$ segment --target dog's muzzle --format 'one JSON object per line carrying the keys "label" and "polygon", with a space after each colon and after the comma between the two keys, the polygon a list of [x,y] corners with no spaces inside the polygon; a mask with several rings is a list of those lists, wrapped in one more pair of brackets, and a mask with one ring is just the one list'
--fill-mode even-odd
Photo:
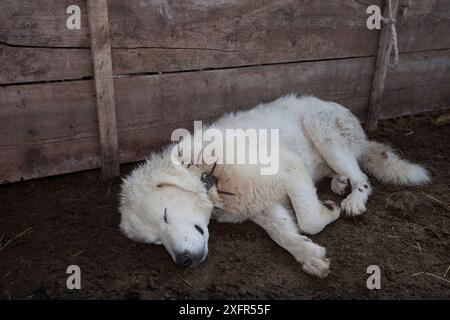
{"label": "dog's muzzle", "polygon": [[207,253],[201,252],[203,253],[193,253],[186,251],[185,252],[177,254],[176,256],[175,263],[184,267],[192,267],[197,265],[206,259]]}

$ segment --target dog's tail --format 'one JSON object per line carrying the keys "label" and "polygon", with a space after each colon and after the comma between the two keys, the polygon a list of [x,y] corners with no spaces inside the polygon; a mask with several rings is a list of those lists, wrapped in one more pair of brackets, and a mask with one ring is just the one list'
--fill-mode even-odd
{"label": "dog's tail", "polygon": [[425,184],[431,180],[428,171],[421,166],[400,158],[389,146],[373,141],[368,141],[366,148],[360,159],[361,163],[361,166],[378,179],[383,182],[398,184],[413,185]]}

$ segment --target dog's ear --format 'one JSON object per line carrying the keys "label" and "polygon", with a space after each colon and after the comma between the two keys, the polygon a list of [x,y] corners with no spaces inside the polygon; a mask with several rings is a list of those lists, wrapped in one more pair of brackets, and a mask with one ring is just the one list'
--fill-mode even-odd
{"label": "dog's ear", "polygon": [[190,192],[198,192],[202,191],[202,184],[198,182],[186,168],[181,165],[172,165],[168,171],[158,177],[155,181],[155,188],[163,188],[169,186],[176,187],[183,190]]}

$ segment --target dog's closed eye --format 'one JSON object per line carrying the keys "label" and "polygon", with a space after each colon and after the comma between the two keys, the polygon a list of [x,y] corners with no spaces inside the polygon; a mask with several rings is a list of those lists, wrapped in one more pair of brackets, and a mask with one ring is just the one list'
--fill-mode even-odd
{"label": "dog's closed eye", "polygon": [[164,219],[165,223],[168,223],[167,214],[167,208],[165,208],[164,211]]}
{"label": "dog's closed eye", "polygon": [[204,234],[204,232],[202,228],[200,226],[196,225],[194,226],[197,231],[202,235]]}

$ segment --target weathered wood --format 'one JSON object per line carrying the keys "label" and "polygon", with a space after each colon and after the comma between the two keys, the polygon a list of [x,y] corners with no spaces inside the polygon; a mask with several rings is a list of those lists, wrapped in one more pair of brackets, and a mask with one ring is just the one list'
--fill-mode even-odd
{"label": "weathered wood", "polygon": [[385,91],[379,116],[380,119],[392,118],[411,114],[435,110],[450,107],[450,50],[435,51],[412,54],[401,54],[400,59],[401,63],[395,68],[390,69],[385,82]]}
{"label": "weathered wood", "polygon": [[[110,0],[108,4],[113,47],[155,47],[198,48],[213,50],[255,50],[280,45],[293,51],[300,46],[306,50],[321,44],[320,38],[331,32],[337,39],[332,40],[336,52],[348,51],[350,48],[359,50],[357,43],[349,43],[345,46],[338,41],[343,37],[342,31],[348,32],[365,43],[364,37],[372,34],[365,27],[366,14],[365,10],[368,5],[377,4],[380,0],[372,1],[366,0],[357,2],[345,0],[337,0],[332,2],[325,0],[307,0],[300,2],[296,0],[278,0],[206,1],[202,0],[180,1],[153,0],[136,1]],[[13,45],[63,47],[89,47],[89,39],[85,28],[77,32],[65,28],[67,15],[65,10],[70,5],[80,5],[82,13],[82,22],[86,23],[85,0],[31,0],[22,4],[12,0],[2,0],[0,39]],[[286,43],[289,39],[296,42]]]}
{"label": "weathered wood", "polygon": [[79,81],[45,84],[27,85],[0,87],[0,183],[10,182],[95,168],[100,167],[100,155],[94,85],[93,81]]}
{"label": "weathered wood", "polygon": [[397,27],[399,50],[402,53],[410,53],[431,50],[435,50],[450,49],[450,36],[448,36],[448,30],[450,30],[450,1],[446,0],[399,0],[399,8],[396,27]]}
{"label": "weathered wood", "polygon": [[[261,1],[244,0],[227,2],[198,0],[188,1],[168,1],[155,0],[126,2],[121,0],[109,0],[109,14],[112,25],[112,48],[150,47],[205,48],[204,43],[212,44],[208,48],[229,49],[247,49],[270,48],[276,41],[282,48],[294,51],[299,48],[308,51],[334,46],[336,51],[347,50],[363,45],[367,42],[359,38],[368,37],[372,38],[372,48],[376,47],[377,41],[365,26],[367,5],[380,4],[381,1],[315,0],[297,1],[293,0]],[[76,47],[89,47],[86,8],[86,0],[30,0],[26,1],[2,0],[2,9],[0,13],[0,41],[14,46]],[[407,10],[406,19],[399,19],[400,51],[405,52],[450,48],[450,38],[443,36],[450,27],[450,3],[446,0],[413,0]],[[65,9],[72,4],[80,5],[82,16],[82,30],[70,30],[65,27],[67,16]],[[334,32],[335,40],[326,45],[325,38],[329,32]],[[347,38],[345,34],[339,35],[340,30],[351,34],[353,38]],[[297,40],[295,46],[288,41]],[[343,39],[348,46],[342,45]]]}
{"label": "weathered wood", "polygon": [[116,116],[112,72],[112,68],[108,14],[107,0],[88,0],[88,15],[90,28],[92,57],[94,68],[98,122],[99,133],[101,149],[101,162],[102,176],[106,178],[112,178],[120,175],[117,128],[116,123]]}
{"label": "weathered wood", "polygon": [[[109,0],[109,15],[112,28],[113,73],[120,74],[166,72],[286,62],[368,56],[375,54],[378,42],[378,32],[365,28],[367,5],[379,4],[380,0],[349,1],[345,0],[334,1],[316,0],[299,1],[293,0],[262,1],[244,0],[238,2],[208,1],[201,0],[169,2],[159,0],[135,1]],[[68,79],[77,79],[93,76],[90,58],[86,54],[90,46],[88,30],[85,0],[37,0],[29,1],[1,0],[0,21],[0,62],[0,70],[8,70],[0,73],[0,84]],[[400,52],[404,53],[428,50],[440,50],[450,48],[450,39],[447,35],[450,28],[450,2],[446,0],[412,0],[404,18],[399,17],[397,25]],[[67,16],[65,9],[72,4],[77,4],[81,7],[82,19],[81,30],[70,30],[65,27]]]}
{"label": "weathered wood", "polygon": [[93,68],[90,48],[75,48],[71,49],[63,48],[34,48],[28,47],[24,48],[18,47],[11,47],[0,44],[0,85],[5,84],[62,80],[80,79],[93,76]]}
{"label": "weathered wood", "polygon": [[[383,24],[380,35],[375,68],[369,105],[367,111],[365,126],[369,132],[377,130],[379,112],[381,108],[385,85],[385,79],[388,71],[391,55],[390,55],[393,45],[391,39],[391,29],[389,25]],[[385,0],[384,12],[383,17],[389,17],[391,11],[394,19],[395,19],[398,6],[398,0]],[[391,3],[391,8],[388,4]]]}
{"label": "weathered wood", "polygon": [[[143,159],[153,149],[168,141],[173,129],[181,127],[189,128],[194,120],[214,119],[227,111],[249,108],[262,101],[266,101],[291,92],[302,92],[341,102],[360,116],[367,105],[373,58],[354,59],[277,65],[148,76],[121,77],[115,79],[116,101],[121,163]],[[99,144],[93,80],[11,86],[0,88],[0,117],[3,121],[0,127],[0,182],[14,181],[70,172],[99,167]],[[190,90],[185,90],[188,82]]]}
{"label": "weathered wood", "polygon": [[[197,0],[169,2],[160,0],[136,1],[108,0],[109,8],[114,74],[162,72],[216,68],[338,58],[373,56],[377,43],[377,33],[366,28],[366,7],[381,0],[351,2],[344,0],[333,1],[317,0],[298,1],[294,0],[247,0],[226,2]],[[26,82],[65,79],[78,79],[85,76],[92,76],[92,70],[83,62],[77,70],[57,59],[52,59],[56,54],[50,54],[47,61],[40,62],[44,55],[56,47],[60,50],[66,50],[67,61],[79,61],[84,53],[76,48],[89,47],[84,14],[82,18],[82,30],[68,30],[65,26],[65,5],[79,4],[83,14],[85,10],[84,1],[53,0],[29,1],[22,4],[12,0],[4,0],[6,11],[0,14],[4,22],[0,22],[0,41],[10,45],[9,50],[13,51],[5,62],[13,72],[0,75],[0,83]],[[23,72],[23,67],[14,72],[12,65],[24,64],[39,72]],[[24,48],[15,46],[37,47],[36,60]],[[33,28],[26,28],[26,21],[33,21]],[[50,5],[56,1],[55,6]]]}

